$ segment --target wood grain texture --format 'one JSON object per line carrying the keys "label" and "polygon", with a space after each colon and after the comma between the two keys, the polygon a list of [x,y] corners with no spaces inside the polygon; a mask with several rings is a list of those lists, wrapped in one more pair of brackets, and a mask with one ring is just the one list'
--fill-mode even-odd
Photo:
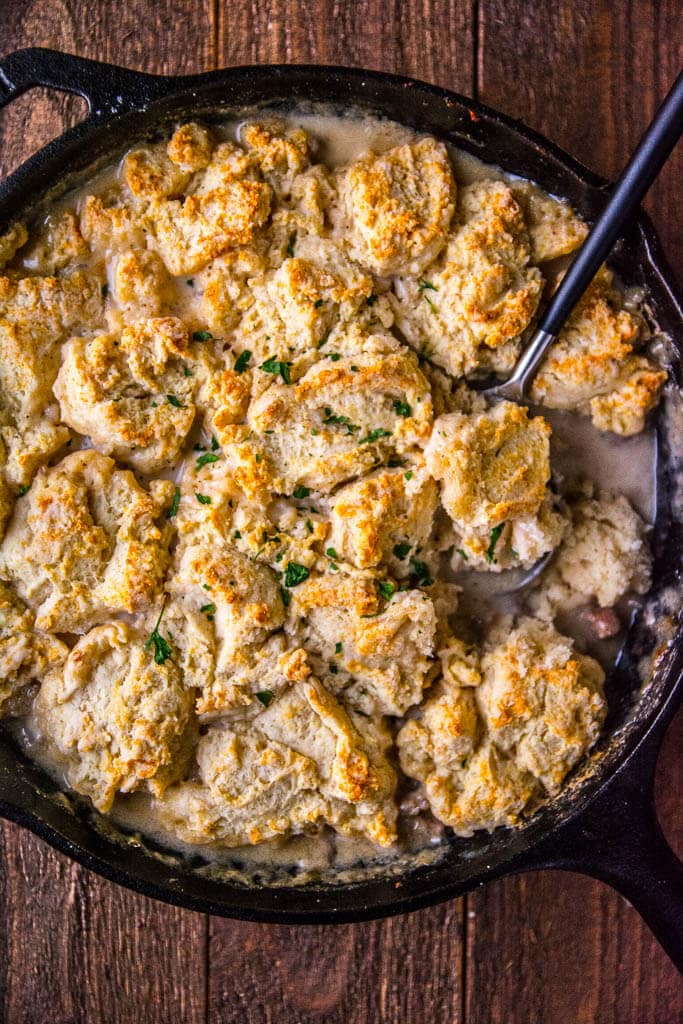
{"label": "wood grain texture", "polygon": [[369,1024],[416,1024],[423,1021],[460,1022],[462,997],[460,984],[462,937],[461,900],[448,905],[385,921],[333,927],[258,926],[211,919],[211,962],[208,1021],[212,1024],[283,1024]]}
{"label": "wood grain texture", "polygon": [[[17,827],[4,825],[0,859],[0,1019],[11,1024],[197,1024],[205,1020],[208,920],[200,916],[174,909],[111,885],[72,863]],[[163,0],[154,4],[84,3],[73,0],[15,0],[1,9],[0,52],[26,46],[48,46],[157,72],[206,70],[214,65],[213,0]],[[11,105],[0,117],[0,174],[6,174],[28,154],[78,120],[85,112],[84,101],[35,89]]]}
{"label": "wood grain texture", "polygon": [[[0,838],[0,1020],[5,1024],[334,1024],[560,1024],[670,1024],[683,1019],[683,1003],[674,971],[632,909],[605,886],[567,873],[545,873],[501,882],[465,900],[389,921],[334,928],[291,928],[212,920],[155,903],[100,880],[15,827],[5,825]],[[250,0],[228,3],[224,0],[10,0],[0,20],[0,52],[28,45],[47,45],[152,71],[189,72],[226,64],[287,61],[353,64],[408,74],[474,94],[538,128],[601,173],[615,174],[675,72],[681,15],[674,0],[610,3],[605,0],[474,0]],[[35,90],[0,115],[0,175],[82,115],[81,101]],[[661,755],[658,806],[669,839],[683,848],[676,803],[680,785],[683,714]],[[683,271],[674,217],[681,157],[668,168],[649,201],[671,260]]]}

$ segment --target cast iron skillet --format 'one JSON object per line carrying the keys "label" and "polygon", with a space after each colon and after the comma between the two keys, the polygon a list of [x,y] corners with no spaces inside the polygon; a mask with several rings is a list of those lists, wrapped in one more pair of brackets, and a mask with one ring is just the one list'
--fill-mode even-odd
{"label": "cast iron skillet", "polygon": [[[29,828],[59,850],[117,883],[181,906],[230,917],[283,923],[333,923],[392,915],[449,899],[505,874],[540,868],[576,869],[612,884],[637,908],[672,958],[683,968],[683,868],[660,832],[653,805],[653,778],[659,745],[683,691],[683,629],[662,606],[664,588],[680,581],[683,541],[671,512],[673,484],[664,431],[660,432],[659,507],[655,532],[655,590],[647,613],[640,614],[630,629],[624,655],[608,683],[610,713],[598,751],[590,766],[555,800],[520,827],[453,841],[439,864],[407,868],[400,877],[370,877],[344,886],[318,883],[292,887],[252,886],[212,879],[196,865],[171,856],[160,856],[151,843],[122,841],[84,804],[60,792],[44,773],[27,761],[6,734],[0,733],[0,814]],[[546,140],[500,114],[449,91],[404,78],[357,69],[316,66],[265,66],[234,68],[191,77],[156,77],[47,50],[32,49],[15,52],[0,61],[0,107],[37,84],[82,95],[90,107],[88,118],[37,153],[0,185],[0,231],[51,190],[61,191],[94,161],[106,161],[138,139],[150,136],[186,116],[210,121],[264,105],[281,109],[312,101],[332,104],[341,111],[353,107],[393,119],[442,138],[568,198],[588,220],[603,206],[607,185]],[[619,246],[613,262],[627,283],[646,286],[656,321],[679,344],[683,314],[651,223],[641,215]],[[639,699],[634,661],[658,644],[659,651],[650,685]],[[654,636],[652,621],[671,627]]]}

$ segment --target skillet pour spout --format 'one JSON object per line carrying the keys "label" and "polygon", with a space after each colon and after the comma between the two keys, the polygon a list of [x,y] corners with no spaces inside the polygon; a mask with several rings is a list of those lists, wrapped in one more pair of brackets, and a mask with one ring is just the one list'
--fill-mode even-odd
{"label": "skillet pour spout", "polygon": [[[659,422],[658,511],[653,534],[655,561],[653,590],[628,633],[625,649],[609,682],[611,710],[602,737],[590,761],[559,796],[518,827],[451,841],[441,859],[428,865],[408,865],[399,879],[370,873],[351,883],[315,882],[302,885],[248,884],[222,879],[202,866],[155,848],[151,841],[130,841],[112,825],[65,793],[20,752],[8,733],[0,730],[0,814],[29,828],[60,851],[119,884],[174,904],[227,917],[282,923],[340,923],[398,914],[452,898],[506,874],[544,868],[580,871],[610,883],[636,907],[673,960],[683,971],[683,867],[664,839],[656,819],[652,795],[655,764],[661,741],[683,693],[683,631],[678,621],[683,563],[683,534],[672,513],[676,455],[663,422]],[[0,107],[37,85],[85,96],[90,110],[85,120],[39,151],[0,185],[0,232],[20,217],[35,215],[48,192],[52,199],[136,142],[156,135],[184,117],[215,121],[265,109],[279,111],[322,104],[334,112],[354,110],[400,122],[434,135],[512,173],[532,179],[550,193],[567,198],[585,219],[592,220],[604,205],[608,185],[538,134],[494,111],[450,91],[405,78],[354,68],[279,65],[233,68],[190,77],[157,77],[44,49],[28,49],[0,59]],[[615,252],[614,267],[627,284],[645,288],[653,320],[671,340],[671,375],[678,382],[683,310],[654,232],[646,217],[640,214]],[[642,690],[637,665],[657,648],[648,685]]]}

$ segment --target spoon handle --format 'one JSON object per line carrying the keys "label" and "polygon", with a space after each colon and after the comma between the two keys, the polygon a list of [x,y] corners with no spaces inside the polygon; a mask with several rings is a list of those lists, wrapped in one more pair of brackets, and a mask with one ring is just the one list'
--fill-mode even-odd
{"label": "spoon handle", "polygon": [[522,397],[545,353],[609,253],[624,227],[635,211],[683,132],[683,72],[681,72],[662,104],[616,184],[605,207],[573,260],[540,320],[536,332],[521,357],[510,379],[497,390],[515,392],[515,397]]}

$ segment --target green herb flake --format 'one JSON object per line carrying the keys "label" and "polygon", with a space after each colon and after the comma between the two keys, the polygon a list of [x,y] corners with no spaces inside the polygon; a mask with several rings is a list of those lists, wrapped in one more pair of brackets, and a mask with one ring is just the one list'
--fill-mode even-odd
{"label": "green herb flake", "polygon": [[337,665],[333,662],[332,661],[329,665],[329,669],[330,673],[335,675],[338,674],[339,669]]}
{"label": "green herb flake", "polygon": [[377,588],[382,598],[387,601],[390,601],[396,591],[396,587],[394,583],[390,581],[377,581]]}
{"label": "green herb flake", "polygon": [[335,654],[340,654],[342,651],[342,642],[340,641],[335,644]]}
{"label": "green herb flake", "polygon": [[209,603],[200,607],[200,612],[206,614],[209,620],[213,620],[216,611],[216,607],[214,603]]}
{"label": "green herb flake", "polygon": [[308,579],[310,573],[308,568],[296,562],[291,561],[287,563],[284,580],[284,587],[291,588],[298,585]]}
{"label": "green herb flake", "polygon": [[252,353],[248,350],[244,350],[236,359],[234,365],[234,371],[239,374],[245,373],[249,365]]}
{"label": "green herb flake", "polygon": [[293,497],[296,499],[304,499],[310,495],[311,489],[302,485],[298,485],[293,492]]}
{"label": "green herb flake", "polygon": [[199,471],[204,466],[219,461],[219,456],[210,452],[206,452],[196,459],[196,471]]}
{"label": "green herb flake", "polygon": [[184,376],[187,378],[192,377],[194,376],[194,372],[187,366],[183,366],[184,372]]}
{"label": "green herb flake", "polygon": [[210,591],[211,589],[210,585],[209,585],[205,583],[203,584],[202,585],[203,589]]}
{"label": "green herb flake", "polygon": [[194,283],[195,283],[193,278],[190,278],[186,280],[186,284],[190,287],[194,287]]}
{"label": "green herb flake", "polygon": [[491,532],[489,546],[486,554],[486,558],[489,563],[494,563],[497,561],[494,555],[495,549],[506,523],[502,523],[493,528]]}
{"label": "green herb flake", "polygon": [[306,518],[305,525],[307,530],[311,535],[314,531],[314,528],[310,518]]}
{"label": "green herb flake", "polygon": [[290,236],[286,249],[286,253],[289,258],[292,258],[294,255],[294,247],[296,240],[296,235],[295,233]]}
{"label": "green herb flake", "polygon": [[145,651],[149,651],[152,646],[154,647],[154,662],[159,665],[164,664],[166,660],[173,658],[173,649],[167,640],[159,633],[159,628],[165,608],[165,604],[163,604],[154,628],[151,633],[144,646]]}
{"label": "green herb flake", "polygon": [[207,495],[201,494],[196,492],[195,495],[196,498],[199,503],[205,505],[211,505],[211,497]]}
{"label": "green herb flake", "polygon": [[242,534],[239,530],[235,530],[233,534],[233,539],[234,539],[238,540],[242,538]]}
{"label": "green herb flake", "polygon": [[407,542],[400,542],[393,547],[393,552],[396,557],[401,560],[405,559],[409,553],[411,549],[411,544]]}
{"label": "green herb flake", "polygon": [[207,330],[201,330],[199,331],[193,331],[192,336],[193,340],[200,342],[204,342],[208,341],[213,340],[213,336],[211,332]]}
{"label": "green herb flake", "polygon": [[314,302],[314,309],[317,309],[323,306],[323,299],[319,299]]}
{"label": "green herb flake", "polygon": [[263,691],[259,691],[255,693],[255,697],[260,701],[263,706],[267,708],[272,702],[276,698],[273,692],[269,690],[265,690]]}
{"label": "green herb flake", "polygon": [[406,418],[412,416],[412,411],[411,407],[407,402],[396,399],[393,403],[394,411],[400,416]]}
{"label": "green herb flake", "polygon": [[341,357],[339,353],[330,353],[328,357],[332,362],[336,362],[340,360]]}
{"label": "green herb flake", "polygon": [[467,553],[463,550],[465,549],[456,549],[458,554],[466,561],[469,561]]}
{"label": "green herb flake", "polygon": [[405,472],[404,476],[407,481],[411,480],[413,476],[413,471],[409,470]]}
{"label": "green herb flake", "polygon": [[391,436],[391,432],[382,428],[378,428],[369,432],[366,437],[359,439],[359,444],[372,443],[383,437]]}
{"label": "green herb flake", "polygon": [[260,364],[259,369],[265,372],[277,376],[279,374],[286,385],[291,383],[290,369],[291,363],[272,357]]}
{"label": "green herb flake", "polygon": [[317,348],[320,349],[327,343],[331,334],[331,331],[328,331],[320,340],[317,345]]}
{"label": "green herb flake", "polygon": [[29,489],[29,485],[21,485],[19,489],[19,495],[21,496],[25,495],[28,491]]}
{"label": "green herb flake", "polygon": [[176,486],[174,492],[172,502],[166,513],[166,517],[169,519],[174,518],[178,512],[181,492],[179,486]]}
{"label": "green herb flake", "polygon": [[435,311],[435,307],[433,302],[430,297],[425,293],[429,290],[434,291],[438,291],[437,287],[430,282],[423,280],[418,283],[418,290],[433,311]]}
{"label": "green herb flake", "polygon": [[215,452],[215,451],[219,450],[219,444],[216,438],[212,436],[211,443],[211,450]]}
{"label": "green herb flake", "polygon": [[281,598],[284,606],[287,607],[290,605],[291,599],[291,595],[288,590],[283,587],[280,588]]}
{"label": "green herb flake", "polygon": [[359,372],[359,368],[357,365],[353,364],[352,364],[350,368],[351,371],[354,372]]}
{"label": "green herb flake", "polygon": [[337,560],[339,556],[338,555],[333,547],[328,547],[325,552],[325,553],[330,559]]}
{"label": "green herb flake", "polygon": [[370,307],[374,306],[377,301],[378,297],[376,294],[371,294],[366,300],[366,304]]}
{"label": "green herb flake", "polygon": [[429,586],[433,583],[428,566],[422,561],[416,559],[412,559],[411,564],[413,571],[413,584],[416,586]]}
{"label": "green herb flake", "polygon": [[167,400],[174,408],[184,408],[184,407],[178,398],[175,395],[169,394],[165,396]]}
{"label": "green herb flake", "polygon": [[311,431],[311,435],[314,436],[318,436],[319,434],[319,432],[316,428],[312,428]]}

